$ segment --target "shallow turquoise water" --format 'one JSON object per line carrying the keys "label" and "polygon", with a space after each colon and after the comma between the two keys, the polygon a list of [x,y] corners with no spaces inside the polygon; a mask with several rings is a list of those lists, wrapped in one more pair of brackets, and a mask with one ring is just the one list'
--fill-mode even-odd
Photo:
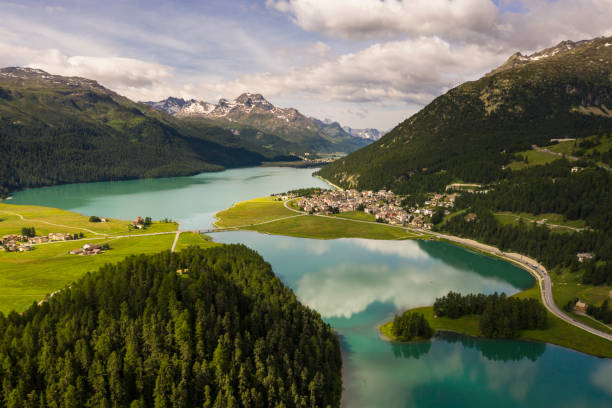
{"label": "shallow turquoise water", "polygon": [[344,407],[612,407],[612,360],[600,359],[560,347],[534,342],[481,340],[449,333],[425,342],[409,344],[391,344],[380,339],[376,327],[404,309],[433,303],[434,299],[452,289],[463,293],[476,292],[490,293],[496,291],[511,294],[532,286],[534,279],[527,272],[508,263],[444,243],[425,241],[383,241],[356,239],[344,239],[325,241],[268,235],[243,231],[212,234],[217,242],[242,243],[258,251],[272,266],[276,274],[293,289],[302,302],[316,309],[340,335],[343,349],[344,375]]}
{"label": "shallow turquoise water", "polygon": [[150,216],[154,219],[168,218],[180,222],[182,229],[205,229],[211,226],[216,212],[229,207],[236,202],[302,187],[318,187],[331,188],[328,184],[311,176],[315,169],[302,169],[267,167],[234,169],[215,173],[204,173],[189,177],[145,179],[111,182],[81,183],[25,190],[14,194],[12,199],[6,203],[41,205],[74,211],[82,214],[113,218],[132,219],[138,216]]}
{"label": "shallow turquoise water", "polygon": [[[243,243],[262,254],[280,278],[293,289],[302,302],[318,310],[340,335],[344,358],[344,407],[612,407],[612,360],[597,358],[559,347],[534,342],[477,340],[464,336],[447,334],[427,342],[399,345],[381,341],[375,326],[406,308],[431,304],[435,298],[452,289],[463,292],[498,292],[514,293],[533,284],[533,278],[520,268],[449,244],[435,242],[344,239],[327,241],[265,235],[252,232],[228,232],[212,234],[218,242]],[[179,178],[79,184],[29,190],[15,194],[13,203],[45,205],[96,215],[128,219],[141,215],[178,220],[184,229],[209,228],[215,213],[238,201],[299,187],[327,186],[324,182],[311,177],[312,169],[266,168],[250,168]]]}

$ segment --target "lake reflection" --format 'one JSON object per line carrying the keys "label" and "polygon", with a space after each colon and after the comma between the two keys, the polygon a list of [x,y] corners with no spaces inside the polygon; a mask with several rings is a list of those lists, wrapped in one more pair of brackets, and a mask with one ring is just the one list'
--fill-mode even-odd
{"label": "lake reflection", "polygon": [[[445,294],[449,291],[490,293],[497,291],[512,294],[533,284],[531,276],[513,265],[470,252],[448,244],[407,240],[401,241],[390,241],[359,239],[318,240],[264,235],[253,232],[233,232],[214,235],[215,240],[222,242],[241,242],[259,251],[274,267],[275,272],[291,287],[302,302],[315,309],[325,318],[350,319],[359,314],[357,321],[378,318],[379,312],[368,308],[381,309],[380,304],[389,306],[389,312],[431,304],[435,298]],[[434,250],[435,246],[444,248]]]}
{"label": "lake reflection", "polygon": [[[242,243],[258,251],[272,266],[276,274],[295,291],[302,301],[316,308],[339,334],[343,355],[344,406],[350,408],[439,407],[584,407],[595,408],[612,407],[612,360],[600,359],[559,347],[531,342],[482,340],[446,333],[426,342],[406,344],[393,344],[380,339],[375,326],[406,308],[428,304],[451,289],[463,292],[505,292],[510,294],[533,285],[533,278],[520,268],[449,244],[417,241],[383,241],[352,239],[326,241],[262,235],[251,231],[213,234],[217,242]],[[15,194],[15,203],[53,206],[89,214],[127,219],[140,215],[179,220],[184,228],[207,228],[215,213],[238,201],[299,187],[328,185],[311,177],[312,169],[251,168],[180,178],[71,185],[29,190]]]}
{"label": "lake reflection", "polygon": [[452,290],[463,292],[505,292],[509,294],[531,286],[535,282],[527,272],[511,264],[444,243],[413,241],[381,241],[357,239],[317,240],[266,235],[253,232],[242,231],[213,234],[215,241],[227,243],[242,243],[258,251],[272,266],[276,274],[293,289],[301,301],[316,309],[339,334],[343,353],[343,406],[348,407],[541,407],[612,407],[612,366],[606,361],[559,347],[536,342],[483,340],[450,333],[441,333],[429,341],[406,344],[389,343],[380,338],[375,326],[404,309],[432,303],[435,298]]}

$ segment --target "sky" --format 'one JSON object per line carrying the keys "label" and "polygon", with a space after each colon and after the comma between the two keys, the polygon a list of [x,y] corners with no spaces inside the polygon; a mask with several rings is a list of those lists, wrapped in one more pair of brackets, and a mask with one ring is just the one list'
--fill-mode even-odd
{"label": "sky", "polygon": [[82,76],[96,80],[105,86],[136,101],[159,100],[172,96],[216,102],[220,98],[232,99],[245,92],[261,93],[276,106],[296,108],[306,115],[333,120],[355,128],[373,127],[387,131],[420,109],[439,95],[467,80],[476,79],[503,63],[510,55],[518,51],[527,54],[568,39],[579,40],[612,35],[612,0],[187,0],[161,1],[14,0],[0,1],[0,66],[25,66],[43,69],[53,74]]}

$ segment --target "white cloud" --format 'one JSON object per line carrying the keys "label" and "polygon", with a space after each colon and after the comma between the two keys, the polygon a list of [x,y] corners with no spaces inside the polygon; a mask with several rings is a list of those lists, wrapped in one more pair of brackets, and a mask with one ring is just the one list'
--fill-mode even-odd
{"label": "white cloud", "polygon": [[519,49],[524,50],[553,45],[552,42],[567,39],[582,39],[612,34],[612,4],[610,0],[540,0],[500,1],[500,8],[491,0],[353,0],[349,2],[341,0],[267,0],[268,7],[288,15],[293,22],[305,30],[329,36],[355,40],[372,39],[386,39],[400,37],[415,38],[421,36],[436,36],[454,43],[478,44],[496,49],[503,48],[506,52]]}
{"label": "white cloud", "polygon": [[612,361],[606,361],[599,364],[596,370],[591,374],[590,378],[593,384],[612,397],[612,382],[610,381],[612,378]]}
{"label": "white cloud", "polygon": [[375,44],[358,52],[341,55],[309,66],[294,68],[284,72],[265,72],[246,75],[231,81],[212,85],[208,84],[204,85],[204,91],[220,93],[226,95],[236,95],[246,90],[257,91],[269,96],[276,96],[288,94],[303,94],[325,100],[332,100],[350,102],[374,102],[394,100],[423,104],[427,103],[437,95],[469,78],[489,70],[504,60],[506,56],[475,45],[469,45],[453,47],[450,43],[436,37],[419,37],[421,38]]}
{"label": "white cloud", "polygon": [[131,58],[117,57],[78,56],[68,56],[55,49],[38,50],[27,47],[12,45],[0,42],[0,66],[15,65],[21,65],[41,69],[55,75],[78,76],[96,80],[103,85],[121,94],[138,99],[144,95],[165,95],[169,92],[173,93],[177,91],[176,87],[170,86],[169,82],[173,79],[172,68],[157,63]]}
{"label": "white cloud", "polygon": [[408,1],[386,0],[353,0],[349,2],[338,0],[268,0],[266,5],[281,12],[289,14],[294,22],[306,30],[332,36],[354,39],[393,37],[400,34],[413,36],[430,35],[440,36],[446,34],[458,39],[467,39],[489,35],[493,31],[501,30],[497,7],[489,0],[414,0]]}
{"label": "white cloud", "polygon": [[[397,310],[401,310],[431,304],[434,299],[452,290],[464,293],[475,292],[490,293],[493,289],[511,294],[516,291],[511,285],[496,278],[486,277],[467,271],[461,271],[439,262],[419,262],[408,265],[402,265],[395,269],[386,265],[345,263],[321,269],[303,276],[297,283],[295,291],[300,301],[315,309],[325,318],[336,317],[349,318],[353,315],[362,312],[375,302],[387,302],[393,304]],[[410,248],[414,243],[402,241],[406,252],[400,255],[419,259],[419,249]],[[380,251],[381,247],[369,247],[368,250]],[[399,253],[399,247],[386,253]],[[410,297],[405,295],[411,293]]]}
{"label": "white cloud", "polygon": [[328,55],[331,51],[331,47],[323,42],[319,41],[317,41],[308,48],[307,51],[309,53],[320,57],[324,57]]}

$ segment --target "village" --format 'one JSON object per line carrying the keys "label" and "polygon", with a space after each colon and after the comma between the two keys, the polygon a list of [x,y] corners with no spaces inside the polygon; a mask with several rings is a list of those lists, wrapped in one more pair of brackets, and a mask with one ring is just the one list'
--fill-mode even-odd
{"label": "village", "polygon": [[394,225],[411,226],[417,228],[430,230],[432,226],[431,219],[437,208],[446,208],[445,214],[449,213],[448,208],[452,208],[457,194],[434,194],[420,206],[416,204],[411,207],[404,206],[405,197],[386,190],[374,191],[342,190],[325,191],[316,195],[299,199],[296,205],[302,210],[309,213],[321,213],[329,215],[336,213],[342,213],[354,211],[361,211],[373,215],[377,221]]}
{"label": "village", "polygon": [[[34,245],[66,241],[78,240],[84,237],[83,233],[72,233],[52,232],[47,235],[36,235],[36,229],[33,227],[24,227],[20,234],[12,234],[3,236],[0,240],[0,251],[9,252],[28,252],[34,250]],[[109,249],[108,245],[86,244],[81,247],[70,251],[69,254],[88,255],[98,255]],[[140,217],[129,223],[127,227],[129,231],[136,229],[145,229],[151,225],[152,221],[150,217]],[[108,222],[108,219],[91,216],[89,222]]]}
{"label": "village", "polygon": [[36,235],[34,228],[25,228],[20,235],[16,234],[3,236],[0,240],[0,250],[8,252],[25,252],[33,250],[33,245],[37,244],[62,241],[67,241],[82,238],[83,234],[79,233],[74,234],[68,233],[50,233],[47,235]]}

